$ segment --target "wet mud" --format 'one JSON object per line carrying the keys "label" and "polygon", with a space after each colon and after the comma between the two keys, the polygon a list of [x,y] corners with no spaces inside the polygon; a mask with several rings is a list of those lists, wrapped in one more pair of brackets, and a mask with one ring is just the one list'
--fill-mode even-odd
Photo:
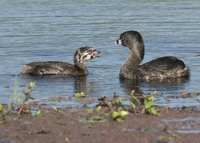
{"label": "wet mud", "polygon": [[[159,143],[178,142],[182,143],[195,142],[200,142],[200,112],[199,107],[186,107],[179,109],[172,109],[168,107],[159,107],[157,110],[161,116],[147,114],[142,114],[140,108],[136,109],[137,113],[133,111],[131,106],[127,106],[129,114],[121,118],[125,121],[123,122],[118,122],[111,117],[111,112],[106,105],[104,107],[104,99],[77,99],[73,97],[64,96],[62,97],[45,99],[28,103],[25,108],[31,111],[31,114],[22,113],[19,117],[16,113],[17,107],[14,108],[11,114],[7,113],[5,122],[0,124],[0,143],[17,143],[21,142],[26,143],[32,142],[33,143],[45,142],[74,143],[109,143],[113,142],[118,143],[124,142],[129,143],[135,142],[142,143]],[[40,115],[32,116],[39,110],[41,111]],[[103,107],[97,112],[97,105]],[[57,107],[58,103],[64,106]],[[3,114],[0,112],[1,121]],[[111,101],[113,100],[107,99],[105,100],[113,102]],[[7,105],[3,105],[6,110]]]}

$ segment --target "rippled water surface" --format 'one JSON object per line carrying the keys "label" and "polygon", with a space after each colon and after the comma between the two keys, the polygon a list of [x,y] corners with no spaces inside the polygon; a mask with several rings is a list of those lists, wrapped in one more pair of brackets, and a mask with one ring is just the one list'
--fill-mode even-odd
{"label": "rippled water surface", "polygon": [[[173,106],[190,105],[198,105],[199,103],[197,99],[175,99],[168,102],[165,97],[169,95],[177,95],[185,91],[190,92],[200,91],[199,85],[200,83],[200,56],[197,56],[200,52],[199,48],[200,44],[200,0],[186,1],[177,1],[171,0],[165,1],[155,0],[151,1],[143,0],[144,1],[118,0],[103,0],[99,1],[91,0],[76,0],[72,1],[58,0],[51,1],[47,0],[1,0],[0,19],[1,26],[0,27],[0,103],[7,103],[10,96],[13,96],[14,84],[14,76],[18,73],[18,92],[20,92],[24,85],[32,81],[37,80],[36,89],[31,95],[36,98],[55,97],[63,95],[73,95],[78,92],[84,92],[92,97],[97,97],[104,96],[111,97],[115,91],[119,96],[127,95],[133,89],[146,93],[154,92],[156,90],[165,94],[160,97],[156,104]],[[129,49],[120,45],[115,45],[114,42],[119,36],[123,32],[129,30],[136,30],[140,32],[144,38],[146,49],[145,57],[142,63],[144,63],[160,56],[175,56],[184,61],[191,71],[191,76],[189,80],[176,80],[172,82],[160,83],[134,83],[130,81],[120,81],[118,75],[121,66],[129,54]],[[90,74],[84,77],[27,77],[20,74],[21,64],[37,61],[65,61],[73,64],[73,55],[76,49],[86,45],[93,46],[98,50],[104,53],[103,57],[88,62],[87,65]]]}

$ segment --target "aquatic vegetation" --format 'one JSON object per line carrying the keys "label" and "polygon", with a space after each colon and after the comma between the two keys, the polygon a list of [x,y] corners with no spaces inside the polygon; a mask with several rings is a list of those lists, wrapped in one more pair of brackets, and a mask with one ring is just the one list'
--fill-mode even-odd
{"label": "aquatic vegetation", "polygon": [[25,114],[31,114],[31,111],[29,109],[23,108],[23,111],[21,111]]}
{"label": "aquatic vegetation", "polygon": [[46,113],[50,113],[50,111],[48,110],[46,111],[44,112]]}
{"label": "aquatic vegetation", "polygon": [[[104,106],[105,108],[105,110],[104,111],[109,113],[110,111],[112,118],[113,119],[114,119],[118,122],[122,122],[124,121],[121,117],[128,115],[129,113],[128,111],[132,112],[131,111],[131,109],[128,109],[128,106],[125,106],[122,101],[122,99],[120,99],[116,96],[115,92],[114,95],[112,99],[107,99],[106,97],[102,97],[98,99],[100,103],[98,105]],[[153,93],[151,95],[148,99],[147,96],[143,95],[141,98],[137,98],[135,94],[135,90],[131,91],[129,98],[131,107],[134,109],[134,113],[136,113],[136,107],[138,111],[139,109],[140,111],[140,113],[147,113],[160,116],[160,114],[156,111],[155,107],[157,106],[153,105],[152,105],[154,101],[155,97],[155,96],[152,95],[157,95],[157,91],[156,91]],[[92,108],[87,111],[89,113],[93,112]]]}
{"label": "aquatic vegetation", "polygon": [[[24,100],[20,107],[18,114],[19,116],[22,111],[25,114],[31,114],[30,110],[25,108],[24,107],[25,103],[26,105],[29,98],[31,98],[30,95],[31,91],[32,92],[34,85],[35,87],[36,81],[34,82],[30,82],[30,84],[27,84],[27,87],[29,91],[27,93],[27,91],[23,89],[21,93],[17,94],[17,75],[16,73],[15,78],[14,92],[13,97],[12,95],[9,99],[8,108],[8,112],[12,112],[11,111],[16,101],[18,102],[22,99],[19,96],[23,93],[24,93],[26,98]],[[3,107],[1,103],[0,106],[0,110],[3,114],[3,120],[1,121],[5,121],[7,116],[7,112],[6,111]],[[11,101],[12,99],[12,103]]]}
{"label": "aquatic vegetation", "polygon": [[121,107],[125,108],[126,111],[127,109],[125,105],[124,105],[121,99],[120,99],[116,96],[112,97],[114,98],[114,101],[116,109],[119,109],[117,108]]}
{"label": "aquatic vegetation", "polygon": [[101,123],[109,121],[108,120],[108,119],[102,116],[98,115],[95,115],[91,116],[87,118],[83,118],[79,119],[79,121],[87,123],[85,122],[101,122]]}
{"label": "aquatic vegetation", "polygon": [[[116,95],[116,94],[115,92],[113,98],[109,100],[109,102],[106,101],[106,97],[103,97],[99,99],[100,103],[99,105],[108,106],[105,108],[105,112],[110,112],[113,119],[117,121],[118,122],[122,122],[124,121],[121,117],[125,116],[129,114],[127,107],[123,104],[122,99],[119,99]],[[108,107],[110,108],[107,108]]]}
{"label": "aquatic vegetation", "polygon": [[118,122],[124,122],[124,121],[121,117],[125,116],[129,114],[130,113],[126,111],[116,110],[118,111],[114,111],[112,114],[112,118],[114,119]]}
{"label": "aquatic vegetation", "polygon": [[53,110],[58,113],[62,113],[65,112],[61,109],[54,107],[53,106]]}
{"label": "aquatic vegetation", "polygon": [[80,92],[82,93],[76,93],[74,96],[74,97],[79,98],[84,98],[85,97],[84,92]]}
{"label": "aquatic vegetation", "polygon": [[68,138],[65,138],[65,140],[67,143],[71,143],[70,142]]}
{"label": "aquatic vegetation", "polygon": [[89,109],[88,108],[87,113],[92,113],[93,111],[93,109]]}
{"label": "aquatic vegetation", "polygon": [[157,115],[160,116],[160,115],[156,110],[156,109],[152,107],[156,107],[152,105],[153,102],[155,97],[154,96],[150,96],[149,99],[147,96],[143,95],[144,100],[144,104],[143,113],[146,113],[147,111],[151,114]]}
{"label": "aquatic vegetation", "polygon": [[62,122],[62,120],[57,120],[56,122],[57,124],[61,124]]}
{"label": "aquatic vegetation", "polygon": [[[15,82],[14,91],[14,95],[9,98],[8,109],[8,111],[11,111],[13,107],[13,106],[17,100],[18,102],[22,99],[19,97],[23,92],[25,96],[25,98],[23,102],[20,107],[18,114],[19,116],[21,112],[23,112],[27,114],[28,113],[30,113],[30,111],[26,109],[23,109],[24,105],[28,103],[27,102],[29,98],[32,99],[33,99],[30,95],[33,90],[34,85],[35,87],[36,81],[32,82],[29,83],[31,84],[26,84],[26,85],[28,89],[28,93],[27,91],[23,89],[21,93],[17,94],[17,73],[15,76]],[[11,102],[12,99],[12,104]]]}
{"label": "aquatic vegetation", "polygon": [[[84,122],[105,122],[113,119],[118,122],[124,122],[124,121],[123,117],[129,115],[130,109],[131,107],[127,105],[124,105],[123,101],[123,97],[122,99],[115,95],[117,94],[115,92],[113,98],[109,99],[105,97],[105,96],[98,99],[100,103],[97,106],[96,104],[96,108],[97,109],[84,107],[88,109],[83,109],[86,115],[87,116],[77,120]],[[159,116],[159,113],[154,109],[152,104],[154,100],[154,96],[150,96],[148,99],[144,94],[142,99],[138,98],[135,94],[135,90],[130,93],[129,101],[130,99],[130,104],[134,110],[134,113],[136,113],[136,109],[142,109],[139,107],[143,107],[142,110],[143,113],[147,113],[157,115]],[[36,81],[32,82],[28,83],[30,84],[26,84],[28,90],[22,90],[22,92],[25,96],[25,98],[21,104],[19,108],[18,115],[20,115],[22,111],[24,114],[31,115],[31,110],[24,107],[29,99],[33,99],[31,96],[31,94],[35,85],[36,85]],[[17,74],[15,77],[15,85],[14,94],[10,100],[13,99],[12,103],[8,102],[10,103],[9,109],[11,110],[16,101],[20,100],[19,94],[17,94]],[[61,109],[56,107],[53,107],[53,112],[59,113],[63,113],[65,112]],[[83,92],[73,95],[77,98],[81,98],[85,97],[85,96],[84,92]],[[42,111],[38,109],[37,113],[31,116],[38,117],[42,116]],[[5,110],[2,109],[2,106],[0,106],[0,112],[4,112],[4,116],[6,114]],[[76,114],[82,116],[78,111],[77,113],[75,109],[73,114]],[[151,95],[157,95],[157,92],[155,92]],[[44,113],[48,113],[51,111],[47,111]]]}
{"label": "aquatic vegetation", "polygon": [[[17,73],[15,76],[15,80],[14,91],[14,95],[9,98],[8,109],[8,111],[12,111],[11,110],[16,101],[20,101],[20,100],[19,96],[23,93],[22,92],[18,94],[17,93]],[[12,103],[10,103],[11,99],[13,99]]]}
{"label": "aquatic vegetation", "polygon": [[41,110],[38,110],[35,115],[34,113],[32,116],[35,117],[41,117],[42,115],[42,114]]}
{"label": "aquatic vegetation", "polygon": [[0,111],[4,114],[2,115],[6,115],[6,113],[4,109],[2,104],[0,104]]}
{"label": "aquatic vegetation", "polygon": [[99,109],[101,109],[100,105],[96,110],[94,110],[91,108],[92,109],[87,109],[86,111],[88,114],[86,118],[83,118],[79,119],[79,121],[84,122],[104,122],[108,121],[108,117],[105,117],[102,113],[98,113],[102,110]]}
{"label": "aquatic vegetation", "polygon": [[[142,100],[142,106],[144,106],[142,110],[142,112],[143,114],[149,112],[147,113],[152,114],[160,116],[160,115],[156,110],[154,107],[158,107],[156,105],[152,105],[154,101],[156,94],[157,96],[157,91],[153,92],[155,93],[151,93],[149,98],[145,95],[141,96],[144,97],[140,100]],[[130,101],[130,103],[134,110],[134,113],[136,113],[136,108],[137,106],[141,106],[141,102],[135,95],[135,91],[133,91],[135,90],[131,91],[129,99]]]}
{"label": "aquatic vegetation", "polygon": [[200,95],[200,92],[195,91],[195,92],[192,93],[184,92],[179,95],[168,96],[167,98],[173,98],[171,99],[176,98],[194,98]]}
{"label": "aquatic vegetation", "polygon": [[5,123],[5,121],[7,117],[6,118],[6,113],[5,109],[4,109],[2,104],[0,104],[0,112],[2,112],[2,120],[0,120],[0,124],[3,123]]}
{"label": "aquatic vegetation", "polygon": [[172,140],[176,138],[180,138],[181,137],[176,134],[172,134],[172,135],[168,137],[169,136],[161,136],[158,138],[162,139],[167,140]]}
{"label": "aquatic vegetation", "polygon": [[98,106],[96,109],[97,112],[100,112],[101,110],[101,106]]}
{"label": "aquatic vegetation", "polygon": [[30,82],[30,84],[26,84],[28,89],[29,89],[28,93],[27,91],[23,89],[22,92],[24,93],[25,97],[25,98],[21,106],[20,107],[18,114],[19,116],[20,114],[23,110],[25,103],[26,105],[29,98],[32,99],[33,99],[30,95],[32,91],[34,86],[35,86],[36,82],[35,80],[34,82]]}
{"label": "aquatic vegetation", "polygon": [[129,99],[130,101],[130,103],[134,110],[134,113],[136,113],[136,104],[141,104],[138,98],[134,95],[135,91],[134,89],[133,91],[131,91]]}
{"label": "aquatic vegetation", "polygon": [[156,96],[158,94],[156,90],[155,92],[151,93],[150,92],[150,96]]}
{"label": "aquatic vegetation", "polygon": [[[113,99],[114,97],[115,108],[113,112],[112,113],[112,118],[116,120],[118,122],[124,122],[124,121],[121,117],[128,115],[129,113],[127,110],[127,108],[123,103],[121,99],[119,99],[115,94],[114,96]],[[124,109],[119,109],[121,107]],[[127,111],[124,111],[125,110]]]}

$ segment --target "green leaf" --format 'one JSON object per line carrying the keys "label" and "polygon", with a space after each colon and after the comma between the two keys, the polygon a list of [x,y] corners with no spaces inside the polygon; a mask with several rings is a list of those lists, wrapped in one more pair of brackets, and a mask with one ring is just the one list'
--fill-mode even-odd
{"label": "green leaf", "polygon": [[135,90],[132,90],[130,94],[132,96],[134,96]]}
{"label": "green leaf", "polygon": [[38,110],[36,114],[38,116],[42,115],[41,110]]}
{"label": "green leaf", "polygon": [[0,104],[0,110],[3,114],[4,116],[6,113],[4,109],[2,104]]}
{"label": "green leaf", "polygon": [[98,106],[96,110],[97,112],[101,111],[101,106]]}
{"label": "green leaf", "polygon": [[119,122],[124,122],[124,120],[120,118],[116,118],[116,121]]}
{"label": "green leaf", "polygon": [[65,138],[65,140],[67,143],[71,143],[70,142],[68,138]]}
{"label": "green leaf", "polygon": [[147,102],[146,104],[145,102],[145,108],[147,109],[151,107],[152,105],[152,103],[151,102]]}
{"label": "green leaf", "polygon": [[110,110],[112,108],[112,104],[111,104],[107,102],[105,103],[109,106]]}
{"label": "green leaf", "polygon": [[120,117],[121,114],[119,112],[115,111],[112,113],[112,118],[114,119]]}
{"label": "green leaf", "polygon": [[134,96],[133,98],[140,104],[140,103],[139,99]]}
{"label": "green leaf", "polygon": [[182,94],[189,94],[187,92],[183,92]]}
{"label": "green leaf", "polygon": [[17,91],[17,74],[15,75],[15,79],[14,92],[14,98],[15,98]]}
{"label": "green leaf", "polygon": [[3,111],[3,107],[1,103],[0,106],[0,111]]}
{"label": "green leaf", "polygon": [[154,96],[150,96],[152,97],[149,97],[149,101],[152,102],[153,102],[155,97]]}
{"label": "green leaf", "polygon": [[51,112],[47,110],[46,112],[45,110],[45,113],[49,113]]}
{"label": "green leaf", "polygon": [[131,100],[130,103],[131,101],[131,105],[135,110],[136,106]]}
{"label": "green leaf", "polygon": [[35,86],[36,82],[35,80],[34,82],[30,82],[30,83],[28,87],[31,89]]}
{"label": "green leaf", "polygon": [[6,122],[4,120],[0,120],[0,124],[4,124]]}
{"label": "green leaf", "polygon": [[41,110],[38,110],[35,115],[34,113],[32,116],[34,117],[38,116],[36,117],[41,117],[42,115]]}
{"label": "green leaf", "polygon": [[93,126],[91,124],[86,127],[88,128],[92,128]]}
{"label": "green leaf", "polygon": [[156,108],[157,107],[162,107],[159,105],[153,105],[151,106]]}
{"label": "green leaf", "polygon": [[93,120],[100,120],[102,118],[98,115],[94,115],[96,116],[92,116]]}
{"label": "green leaf", "polygon": [[22,110],[24,114],[31,114],[31,111],[29,109],[23,108],[23,110]]}
{"label": "green leaf", "polygon": [[143,95],[144,100],[147,102],[149,102],[149,100],[146,95]]}
{"label": "green leaf", "polygon": [[134,96],[135,89],[134,91],[133,89],[133,92],[132,90],[130,94],[133,99],[137,101],[135,102],[138,102],[140,105],[140,102],[138,98]]}
{"label": "green leaf", "polygon": [[110,113],[104,113],[105,116],[110,116]]}
{"label": "green leaf", "polygon": [[74,96],[77,98],[81,98],[85,97],[84,92],[80,92],[82,93],[76,93]]}
{"label": "green leaf", "polygon": [[159,136],[160,139],[171,140],[175,139],[176,138],[180,138],[178,135],[174,134],[172,134],[172,135],[168,137],[169,136]]}
{"label": "green leaf", "polygon": [[18,103],[21,99],[19,96],[17,99]]}
{"label": "green leaf", "polygon": [[52,108],[57,112],[59,110],[55,107]]}
{"label": "green leaf", "polygon": [[89,109],[88,108],[87,113],[92,113],[93,111],[93,109]]}
{"label": "green leaf", "polygon": [[119,106],[123,105],[122,100],[118,98],[115,98],[115,103],[118,107]]}
{"label": "green leaf", "polygon": [[109,120],[103,117],[98,116],[100,115],[95,115],[93,116],[92,116],[88,118],[81,118],[80,121],[85,123],[88,122],[105,122]]}
{"label": "green leaf", "polygon": [[122,117],[125,116],[129,114],[129,112],[125,111],[121,111],[120,114]]}
{"label": "green leaf", "polygon": [[62,123],[62,120],[57,120],[56,123],[58,124]]}
{"label": "green leaf", "polygon": [[108,121],[105,119],[101,119],[103,120],[99,120],[99,122],[103,123]]}
{"label": "green leaf", "polygon": [[150,112],[148,113],[160,116],[160,114],[153,108],[151,108],[147,110]]}

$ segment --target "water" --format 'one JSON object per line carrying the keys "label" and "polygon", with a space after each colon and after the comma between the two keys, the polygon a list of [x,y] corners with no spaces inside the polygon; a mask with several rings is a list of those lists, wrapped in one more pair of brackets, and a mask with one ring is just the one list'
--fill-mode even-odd
{"label": "water", "polygon": [[[20,92],[25,84],[31,81],[37,80],[36,89],[31,95],[36,98],[55,97],[63,95],[67,95],[71,96],[78,92],[82,91],[91,97],[98,97],[103,96],[112,97],[114,92],[121,96],[126,95],[133,89],[147,93],[156,91],[164,93],[156,103],[162,105],[178,106],[185,105],[199,105],[196,99],[176,99],[169,101],[165,100],[167,95],[177,95],[185,91],[190,92],[199,91],[200,77],[199,78],[200,69],[199,62],[200,58],[199,54],[200,36],[200,1],[196,0],[190,1],[176,1],[172,0],[164,1],[156,0],[150,1],[146,0],[140,1],[122,0],[103,0],[99,1],[91,0],[77,0],[73,1],[57,0],[52,1],[44,0],[1,0],[0,19],[0,103],[8,103],[9,97],[13,95],[14,85],[14,76],[18,73],[18,92]],[[145,57],[143,63],[162,56],[175,56],[184,61],[191,71],[191,76],[189,80],[182,81],[175,81],[172,83],[142,83],[120,82],[118,74],[121,66],[129,54],[128,48],[113,44],[121,33],[128,30],[136,30],[140,32],[144,38],[146,49]],[[73,59],[73,55],[76,49],[86,45],[93,46],[98,50],[104,53],[103,58],[99,58],[88,62],[87,65],[90,74],[84,77],[51,77],[47,78],[35,77],[27,77],[20,74],[21,64],[37,61],[47,61],[51,60],[58,61],[64,61],[72,63]]]}

